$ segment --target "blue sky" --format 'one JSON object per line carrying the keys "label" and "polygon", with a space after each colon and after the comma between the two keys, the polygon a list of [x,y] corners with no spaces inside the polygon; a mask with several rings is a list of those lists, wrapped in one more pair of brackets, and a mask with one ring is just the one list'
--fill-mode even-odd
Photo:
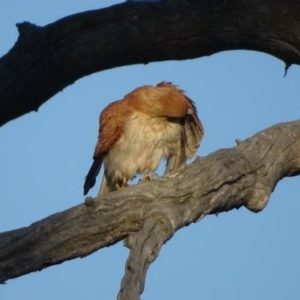
{"label": "blue sky", "polygon": [[[26,226],[53,213],[63,210],[83,202],[82,189],[83,181],[91,162],[98,129],[98,115],[107,104],[122,97],[137,86],[157,83],[164,80],[171,81],[180,86],[195,102],[205,129],[205,136],[198,154],[204,156],[218,149],[235,146],[235,139],[244,139],[276,123],[299,119],[300,70],[299,66],[292,66],[284,78],[284,63],[267,54],[245,51],[229,51],[198,59],[155,63],[117,68],[88,76],[66,88],[41,107],[38,113],[31,113],[7,124],[0,129],[0,175],[2,186],[0,190],[0,232]],[[150,267],[142,299],[204,299],[208,300],[223,299],[299,299],[300,261],[299,257],[300,247],[298,235],[300,224],[298,213],[300,209],[299,194],[300,177],[285,179],[278,184],[265,210],[256,215],[243,208],[214,216],[209,216],[197,223],[180,230],[163,248],[158,258]],[[0,287],[0,298],[10,300],[21,299],[42,300],[59,299],[116,299],[128,252],[121,242],[82,259],[78,259],[12,280]],[[29,1],[2,0],[0,4],[0,56],[6,53],[18,38],[15,23],[27,21],[43,26],[62,17],[78,12],[113,5],[115,1]],[[95,195],[97,191],[95,187],[90,194]]]}

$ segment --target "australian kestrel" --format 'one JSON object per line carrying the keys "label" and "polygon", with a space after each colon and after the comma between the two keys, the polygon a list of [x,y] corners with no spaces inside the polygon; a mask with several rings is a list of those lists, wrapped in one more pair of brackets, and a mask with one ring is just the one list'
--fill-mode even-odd
{"label": "australian kestrel", "polygon": [[140,174],[145,178],[154,174],[161,160],[166,159],[165,174],[177,169],[186,163],[186,159],[192,159],[198,148],[203,135],[203,127],[198,117],[195,105],[183,92],[170,82],[162,82],[154,86],[147,85],[139,87],[128,94],[123,99],[110,104],[101,112],[99,120],[100,124],[98,138],[93,157],[93,163],[86,177],[84,185],[84,196],[94,185],[98,174],[103,163],[104,169],[104,174],[98,196],[127,185],[127,181]]}

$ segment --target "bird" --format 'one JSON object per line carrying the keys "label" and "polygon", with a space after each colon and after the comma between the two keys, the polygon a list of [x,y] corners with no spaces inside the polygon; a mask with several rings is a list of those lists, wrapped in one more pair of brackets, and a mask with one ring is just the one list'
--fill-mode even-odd
{"label": "bird", "polygon": [[186,96],[184,92],[171,82],[163,81],[154,86],[150,85],[141,86],[128,93],[123,99],[110,103],[101,113],[99,119],[99,133],[93,156],[93,162],[85,178],[84,187],[84,196],[94,186],[102,165],[104,166],[104,173],[98,197],[127,186],[128,181],[141,174],[141,181],[150,180],[156,176],[155,172],[162,159],[166,161],[164,175],[174,171],[185,165],[187,160],[194,157],[198,149],[204,133],[202,124],[197,114],[197,110],[193,101]]}

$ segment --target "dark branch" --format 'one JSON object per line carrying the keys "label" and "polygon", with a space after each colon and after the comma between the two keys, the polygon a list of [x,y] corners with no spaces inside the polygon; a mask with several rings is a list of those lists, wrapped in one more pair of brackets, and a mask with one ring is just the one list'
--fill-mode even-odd
{"label": "dark branch", "polygon": [[120,66],[166,60],[179,60],[199,57],[226,50],[237,49],[246,49],[260,51],[273,55],[284,61],[287,66],[300,63],[300,24],[299,19],[300,1],[285,1],[273,0],[261,1],[232,0],[226,1],[213,0],[207,1],[192,0],[180,1],[163,0],[155,2],[127,2],[104,9],[86,12],[64,18],[44,27],[40,27],[26,22],[17,25],[20,36],[12,49],[0,59],[0,126],[11,120],[31,111],[37,111],[42,104],[57,93],[80,78],[95,72]]}

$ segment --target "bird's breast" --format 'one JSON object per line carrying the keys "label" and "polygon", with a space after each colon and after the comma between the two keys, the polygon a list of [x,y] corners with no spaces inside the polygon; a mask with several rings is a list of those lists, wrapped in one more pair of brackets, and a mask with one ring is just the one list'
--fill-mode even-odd
{"label": "bird's breast", "polygon": [[120,138],[104,158],[104,164],[107,176],[114,180],[123,178],[124,176],[128,179],[133,178],[137,173],[154,172],[157,168],[161,160],[167,158],[175,152],[180,145],[181,133],[183,129],[182,125],[180,123],[170,122],[165,118],[152,118],[142,113],[132,113],[129,117],[124,128],[123,133]]}

